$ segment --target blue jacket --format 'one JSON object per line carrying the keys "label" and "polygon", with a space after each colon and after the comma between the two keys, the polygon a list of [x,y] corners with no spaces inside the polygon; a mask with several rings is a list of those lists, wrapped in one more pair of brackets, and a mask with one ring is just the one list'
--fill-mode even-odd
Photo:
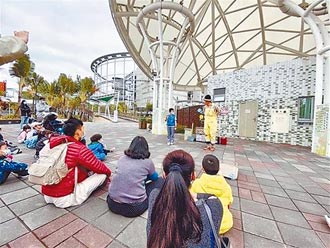
{"label": "blue jacket", "polygon": [[104,160],[106,155],[104,151],[104,145],[102,143],[98,142],[93,142],[89,144],[88,143],[88,148],[92,151],[97,158],[102,161]]}
{"label": "blue jacket", "polygon": [[176,125],[176,118],[175,114],[168,114],[166,119],[167,123],[167,126],[171,127],[175,127]]}

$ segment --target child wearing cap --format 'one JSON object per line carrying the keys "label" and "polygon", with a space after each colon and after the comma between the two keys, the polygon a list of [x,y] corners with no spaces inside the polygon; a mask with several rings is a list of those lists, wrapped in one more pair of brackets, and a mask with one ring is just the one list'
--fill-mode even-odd
{"label": "child wearing cap", "polygon": [[200,178],[196,179],[192,184],[190,191],[193,193],[205,193],[212,194],[219,198],[222,204],[223,208],[223,216],[221,224],[219,233],[222,234],[228,231],[233,225],[233,217],[229,209],[229,208],[233,201],[232,191],[230,185],[226,181],[222,175],[217,175],[220,165],[218,158],[211,154],[207,154],[209,155],[204,156],[202,163],[202,167],[205,173],[202,174]]}
{"label": "child wearing cap", "polygon": [[1,141],[0,144],[0,184],[3,184],[7,179],[10,173],[12,172],[18,175],[19,176],[24,176],[28,175],[27,167],[28,165],[24,163],[19,162],[15,162],[13,161],[13,157],[10,152],[5,141]]}
{"label": "child wearing cap", "polygon": [[102,161],[104,160],[108,152],[111,152],[115,149],[113,148],[109,150],[106,149],[104,144],[101,143],[102,135],[100,134],[95,134],[89,138],[91,142],[92,143],[88,144],[88,148],[92,151],[97,158]]}
{"label": "child wearing cap", "polygon": [[204,149],[204,150],[208,150],[214,151],[215,149],[216,138],[217,126],[217,118],[220,113],[220,111],[219,107],[218,107],[212,103],[211,96],[207,94],[204,98],[204,112],[204,128],[205,138],[207,145]]}

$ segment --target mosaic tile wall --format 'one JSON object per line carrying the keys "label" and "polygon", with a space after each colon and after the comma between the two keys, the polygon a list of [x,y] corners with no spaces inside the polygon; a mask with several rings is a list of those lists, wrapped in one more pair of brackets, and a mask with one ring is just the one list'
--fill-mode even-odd
{"label": "mosaic tile wall", "polygon": [[[219,127],[221,135],[225,135],[228,137],[239,137],[238,125],[239,119],[239,103],[251,100],[258,100],[257,135],[255,140],[272,142],[277,143],[286,143],[294,145],[311,146],[312,134],[312,124],[308,123],[298,123],[298,97],[305,96],[313,96],[315,85],[315,57],[308,57],[264,66],[211,76],[208,81],[207,93],[213,95],[213,89],[226,87],[225,103],[219,103],[220,106],[224,105],[229,106],[231,112],[226,116],[221,116],[219,122]],[[270,131],[271,110],[275,109],[290,109],[290,119],[291,125],[288,133],[276,133]]]}

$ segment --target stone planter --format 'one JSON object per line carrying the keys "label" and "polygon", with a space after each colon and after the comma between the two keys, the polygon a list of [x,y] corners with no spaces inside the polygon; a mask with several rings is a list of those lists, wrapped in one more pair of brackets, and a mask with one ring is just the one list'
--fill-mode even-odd
{"label": "stone planter", "polygon": [[22,120],[18,119],[14,119],[2,120],[0,118],[0,125],[7,124],[20,124],[20,121]]}

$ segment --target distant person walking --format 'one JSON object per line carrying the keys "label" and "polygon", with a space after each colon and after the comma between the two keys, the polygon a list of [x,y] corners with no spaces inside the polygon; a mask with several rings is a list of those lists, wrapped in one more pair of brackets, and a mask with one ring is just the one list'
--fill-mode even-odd
{"label": "distant person walking", "polygon": [[29,118],[31,114],[31,110],[26,101],[27,100],[22,100],[20,106],[21,117],[20,128],[22,131],[22,127],[27,124],[29,123]]}
{"label": "distant person walking", "polygon": [[176,125],[177,122],[173,107],[169,109],[169,114],[167,116],[165,120],[167,125],[167,133],[168,145],[173,145],[174,143],[174,136]]}

